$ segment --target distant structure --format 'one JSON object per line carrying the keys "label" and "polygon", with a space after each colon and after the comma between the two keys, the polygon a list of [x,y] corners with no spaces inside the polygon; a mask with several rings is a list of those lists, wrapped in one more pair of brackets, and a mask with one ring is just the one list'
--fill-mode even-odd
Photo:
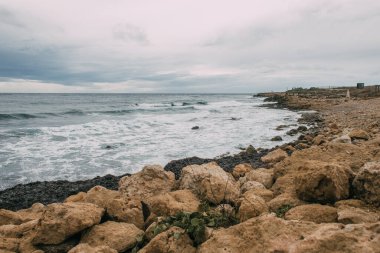
{"label": "distant structure", "polygon": [[357,83],[357,89],[364,89],[364,83]]}
{"label": "distant structure", "polygon": [[380,85],[375,85],[375,92],[380,92]]}

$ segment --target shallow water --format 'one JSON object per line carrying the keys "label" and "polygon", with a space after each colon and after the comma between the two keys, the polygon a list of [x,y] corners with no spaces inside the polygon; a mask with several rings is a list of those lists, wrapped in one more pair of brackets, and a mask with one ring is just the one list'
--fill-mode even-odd
{"label": "shallow water", "polygon": [[[43,180],[56,180],[61,179],[74,180],[85,179],[110,173],[116,175],[139,171],[143,165],[152,163],[164,165],[171,160],[192,156],[211,158],[228,152],[237,153],[241,147],[245,147],[251,144],[256,147],[269,148],[282,143],[269,141],[274,135],[281,135],[286,143],[297,137],[289,137],[285,133],[288,129],[280,131],[274,129],[279,125],[287,125],[296,124],[300,114],[287,110],[282,110],[258,107],[264,103],[262,98],[255,98],[248,94],[236,95],[119,94],[0,94],[0,190],[17,184]],[[192,126],[199,126],[199,130],[192,130]]]}

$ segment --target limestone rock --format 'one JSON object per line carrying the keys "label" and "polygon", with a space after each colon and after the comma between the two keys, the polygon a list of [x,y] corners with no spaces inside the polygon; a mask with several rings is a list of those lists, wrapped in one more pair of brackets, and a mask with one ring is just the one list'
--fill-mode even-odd
{"label": "limestone rock", "polygon": [[188,190],[180,190],[166,193],[152,197],[147,201],[151,212],[152,212],[159,216],[167,216],[174,215],[177,213],[182,211],[187,212],[196,212],[200,204],[198,198],[194,195],[192,191]]}
{"label": "limestone rock", "polygon": [[367,140],[369,139],[369,136],[367,132],[361,129],[355,129],[353,130],[348,134],[349,136],[352,140],[356,139],[360,139]]}
{"label": "limestone rock", "polygon": [[366,206],[366,205],[363,201],[356,199],[345,199],[347,200],[342,200],[335,202],[335,207],[340,208],[347,206],[350,207],[355,207],[362,208]]}
{"label": "limestone rock", "polygon": [[246,191],[254,189],[266,189],[265,187],[262,183],[254,181],[248,181],[244,183],[243,183],[240,188],[241,195],[242,193],[243,195]]}
{"label": "limestone rock", "polygon": [[326,142],[325,137],[324,135],[317,135],[313,140],[313,144],[316,145],[320,145]]}
{"label": "limestone rock", "polygon": [[371,162],[364,165],[356,176],[353,182],[354,190],[355,195],[367,203],[372,204],[376,206],[380,206],[380,162]]}
{"label": "limestone rock", "polygon": [[18,252],[19,248],[19,246],[20,240],[16,238],[0,238],[0,252],[2,253],[3,251],[6,252]]}
{"label": "limestone rock", "polygon": [[232,174],[234,177],[234,178],[238,180],[240,177],[244,177],[246,173],[247,173],[253,170],[252,166],[250,164],[244,163],[245,164],[240,164],[235,166],[232,172]]}
{"label": "limestone rock", "polygon": [[238,215],[241,222],[242,222],[253,217],[256,217],[260,215],[269,211],[267,204],[266,204],[264,199],[256,195],[251,191],[246,191],[241,198],[241,203],[239,209]]}
{"label": "limestone rock", "polygon": [[309,205],[301,205],[293,208],[288,211],[285,215],[285,219],[290,220],[298,220],[309,221],[317,223],[331,223],[336,222],[338,217],[337,210],[336,208],[325,205],[315,204],[311,204]]}
{"label": "limestone rock", "polygon": [[345,206],[341,206],[338,210],[338,222],[345,224],[350,224],[371,223],[375,223],[379,221],[380,221],[380,215],[377,213],[366,210],[359,208]]}
{"label": "limestone rock", "polygon": [[18,225],[22,223],[22,217],[18,214],[15,212],[9,210],[1,209],[0,210],[0,226],[3,225],[10,225],[8,224]]}
{"label": "limestone rock", "polygon": [[21,238],[23,234],[31,230],[37,225],[38,221],[39,220],[31,220],[33,221],[26,222],[19,225],[6,225],[0,226],[0,237],[15,238]]}
{"label": "limestone rock", "polygon": [[175,177],[173,172],[164,171],[162,167],[158,165],[150,165],[146,166],[139,172],[130,176],[123,177],[119,182],[119,191],[123,194],[128,197],[140,197],[141,199],[145,199],[152,196],[164,193],[169,192],[173,189],[175,182]]}
{"label": "limestone rock", "polygon": [[269,153],[261,158],[261,161],[265,163],[274,163],[279,162],[285,159],[289,155],[286,152],[281,149],[277,149]]}
{"label": "limestone rock", "polygon": [[80,192],[74,195],[72,195],[66,198],[64,202],[85,202],[85,198],[87,194],[84,192]]}
{"label": "limestone rock", "polygon": [[108,202],[106,211],[108,216],[113,220],[123,222],[131,223],[137,226],[138,228],[143,229],[144,227],[144,217],[142,204],[140,198],[128,198],[123,196],[119,196],[119,197],[112,200]]}
{"label": "limestone rock", "polygon": [[351,143],[351,139],[350,136],[346,135],[341,136],[339,137],[334,139],[333,142],[340,143],[349,143],[349,144]]}
{"label": "limestone rock", "polygon": [[79,244],[68,252],[69,253],[117,253],[118,251],[107,246],[103,246],[93,247],[85,243],[81,243]]}
{"label": "limestone rock", "polygon": [[119,252],[123,252],[134,247],[138,241],[144,234],[144,232],[136,227],[135,225],[127,223],[109,221],[92,227],[88,232],[84,234],[81,240],[81,243],[86,243],[93,247],[103,246],[107,246],[116,250]]}
{"label": "limestone rock", "polygon": [[277,196],[270,201],[269,200],[268,204],[270,211],[275,212],[280,208],[284,206],[289,206],[293,207],[298,206],[304,204],[304,202],[298,199],[297,196],[294,195],[289,193],[284,193]]}
{"label": "limestone rock", "polygon": [[155,237],[143,248],[138,253],[174,253],[178,252],[185,253],[195,253],[197,249],[192,246],[192,242],[188,235],[186,234],[184,230],[178,227],[173,227],[168,230],[159,234]]}
{"label": "limestone rock", "polygon": [[251,189],[250,191],[255,195],[260,197],[264,199],[266,203],[267,202],[268,202],[274,198],[274,195],[272,191],[267,189]]}
{"label": "limestone rock", "polygon": [[238,184],[232,176],[232,175],[226,172],[214,162],[209,163],[201,165],[191,165],[183,168],[182,173],[180,180],[180,189],[189,189],[191,190],[200,197],[205,197],[209,201],[215,204],[217,204],[223,201],[236,202],[239,196],[239,188]]}
{"label": "limestone rock", "polygon": [[338,200],[345,199],[349,197],[350,181],[353,176],[351,170],[347,168],[334,164],[327,164],[320,162],[319,170],[312,171],[301,174],[296,177],[295,184],[297,196],[302,200],[313,202],[326,203],[332,203]]}
{"label": "limestone rock", "polygon": [[33,244],[59,244],[69,237],[87,228],[99,223],[104,213],[104,209],[93,204],[85,203],[66,203],[62,204],[52,204],[48,205],[37,225],[35,228],[35,235],[32,241]]}
{"label": "limestone rock", "polygon": [[263,168],[259,168],[251,171],[244,176],[247,178],[247,181],[256,181],[261,183],[268,189],[272,187],[274,181],[273,174],[273,170]]}
{"label": "limestone rock", "polygon": [[100,186],[95,186],[88,191],[84,198],[84,202],[91,203],[103,208],[107,208],[109,202],[118,197],[120,197],[120,192],[107,189],[107,188]]}
{"label": "limestone rock", "polygon": [[34,203],[30,208],[17,211],[17,214],[19,214],[24,222],[28,222],[28,221],[40,219],[43,213],[46,208],[46,206],[40,203]]}

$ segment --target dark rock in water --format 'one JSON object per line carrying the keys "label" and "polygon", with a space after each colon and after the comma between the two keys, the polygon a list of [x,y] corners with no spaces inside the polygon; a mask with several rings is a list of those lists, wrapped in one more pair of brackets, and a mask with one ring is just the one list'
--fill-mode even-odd
{"label": "dark rock in water", "polygon": [[187,102],[183,102],[182,105],[182,106],[186,106],[191,105],[191,104]]}
{"label": "dark rock in water", "polygon": [[298,135],[298,130],[296,129],[292,129],[290,130],[285,134],[292,136],[296,135],[297,133]]}
{"label": "dark rock in water", "polygon": [[280,131],[284,129],[284,128],[288,128],[290,126],[284,125],[280,125],[278,126],[277,126],[275,130]]}
{"label": "dark rock in water", "polygon": [[296,129],[299,131],[303,132],[308,130],[309,129],[305,126],[300,126]]}
{"label": "dark rock in water", "polygon": [[201,127],[197,126],[195,126],[190,129],[194,130],[197,130]]}
{"label": "dark rock in water", "polygon": [[175,106],[174,101],[173,103],[172,101],[171,106]]}
{"label": "dark rock in water", "polygon": [[272,138],[271,141],[282,141],[283,140],[281,136],[276,136]]}
{"label": "dark rock in water", "polygon": [[172,171],[175,175],[176,179],[179,179],[183,168],[189,165],[197,164],[198,165],[214,161],[223,169],[228,172],[232,172],[233,168],[237,165],[242,163],[246,163],[250,164],[254,167],[264,167],[268,166],[261,161],[261,157],[267,154],[271,150],[262,150],[259,154],[252,146],[253,150],[246,148],[252,152],[245,151],[238,153],[240,154],[225,156],[214,159],[205,159],[197,157],[192,157],[178,160],[174,160],[168,163],[164,168],[167,171]]}
{"label": "dark rock in water", "polygon": [[252,155],[257,154],[257,150],[251,145],[249,145],[246,150],[246,152],[248,155]]}
{"label": "dark rock in water", "polygon": [[208,103],[204,101],[200,101],[196,103],[199,105],[207,105]]}
{"label": "dark rock in water", "polygon": [[112,146],[111,145],[107,145],[106,144],[105,149],[112,149]]}
{"label": "dark rock in water", "polygon": [[80,234],[79,234],[76,236],[72,237],[57,245],[38,245],[37,247],[46,253],[65,253],[69,251],[73,248],[78,244],[79,244],[80,238]]}
{"label": "dark rock in water", "polygon": [[241,118],[231,117],[230,120],[234,121],[243,119]]}
{"label": "dark rock in water", "polygon": [[46,182],[48,181],[40,182],[35,182],[27,184],[20,184],[6,190],[0,191],[0,209],[16,210],[28,208],[33,204],[38,202],[43,204],[47,204],[64,201],[68,196],[73,195],[81,191],[86,192],[96,185],[100,185],[111,190],[118,190],[118,182],[120,178],[129,174],[119,176],[108,175],[101,177],[97,177],[93,179],[72,182],[64,180]]}

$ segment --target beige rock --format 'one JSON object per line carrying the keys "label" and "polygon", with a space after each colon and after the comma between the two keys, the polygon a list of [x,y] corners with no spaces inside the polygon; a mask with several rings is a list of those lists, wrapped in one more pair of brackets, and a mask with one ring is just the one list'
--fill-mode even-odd
{"label": "beige rock", "polygon": [[48,205],[37,225],[35,228],[35,235],[32,241],[33,244],[58,244],[73,235],[87,228],[99,223],[104,213],[104,209],[89,203],[65,203],[63,204],[52,204]]}
{"label": "beige rock", "polygon": [[290,220],[298,220],[309,221],[317,223],[331,223],[336,222],[338,217],[337,210],[336,208],[325,205],[315,204],[311,204],[309,205],[301,205],[293,208],[288,211],[285,215],[285,219]]}
{"label": "beige rock", "polygon": [[316,253],[325,252],[334,253],[347,252],[352,253],[363,252],[364,248],[366,253],[377,253],[379,248],[380,241],[378,231],[380,224],[368,226],[364,225],[353,225],[331,224],[327,223],[323,224],[318,224],[310,222],[285,220],[277,218],[272,215],[264,215],[259,217],[253,218],[234,226],[228,228],[215,231],[209,240],[203,243],[199,248],[198,253],[212,253],[227,252],[231,253],[254,252],[279,252],[300,253],[311,252]]}
{"label": "beige rock", "polygon": [[306,203],[298,199],[295,195],[288,193],[284,193],[275,197],[275,198],[268,202],[268,204],[270,211],[275,212],[280,208],[284,206],[289,206],[293,207],[305,204]]}
{"label": "beige rock", "polygon": [[28,222],[28,221],[40,219],[43,213],[46,208],[46,206],[40,203],[34,203],[30,208],[17,211],[17,214],[19,214],[24,222]]}
{"label": "beige rock", "polygon": [[268,202],[274,198],[274,195],[272,191],[267,189],[251,189],[250,191],[255,195],[261,197],[266,201],[264,202]]}
{"label": "beige rock", "polygon": [[260,215],[269,211],[267,204],[266,204],[264,199],[256,195],[251,191],[246,191],[241,198],[241,202],[238,213],[240,221],[242,222],[253,217],[256,217]]}
{"label": "beige rock", "polygon": [[266,189],[264,185],[262,183],[255,181],[247,181],[241,185],[240,190],[241,194],[244,194],[246,191],[254,189]]}
{"label": "beige rock", "polygon": [[367,132],[361,129],[355,129],[353,130],[348,134],[350,138],[354,140],[355,139],[359,139],[368,140],[369,138],[369,136]]}
{"label": "beige rock", "polygon": [[376,206],[380,206],[380,162],[371,162],[364,165],[356,176],[353,182],[354,190],[355,195],[367,203],[372,204]]}
{"label": "beige rock", "polygon": [[85,198],[87,194],[84,192],[80,192],[74,195],[72,195],[66,198],[64,202],[85,202]]}
{"label": "beige rock", "polygon": [[22,224],[18,225],[6,225],[0,226],[0,237],[15,238],[21,238],[23,234],[31,230],[37,225],[38,221],[39,220],[31,220],[33,221],[26,222]]}
{"label": "beige rock", "polygon": [[93,247],[103,246],[107,246],[116,250],[119,252],[124,252],[129,249],[133,248],[136,244],[142,237],[144,235],[144,231],[138,229],[135,225],[127,223],[109,221],[99,225],[93,226],[88,232],[84,234],[80,242],[82,243],[86,243]]}
{"label": "beige rock", "polygon": [[175,253],[179,252],[184,253],[195,253],[197,249],[192,246],[192,242],[188,235],[186,234],[184,230],[178,227],[173,227],[168,230],[158,235],[151,240],[144,248],[139,251],[139,253]]}
{"label": "beige rock", "polygon": [[250,164],[244,163],[245,164],[240,164],[235,166],[232,172],[232,174],[234,177],[234,178],[238,180],[240,177],[244,177],[246,173],[247,173],[253,170],[252,166]]}
{"label": "beige rock", "polygon": [[145,236],[148,241],[152,240],[154,238],[155,234],[155,230],[158,224],[158,222],[154,221],[156,222],[151,223],[147,228],[145,231]]}
{"label": "beige rock", "polygon": [[117,253],[118,251],[107,246],[103,246],[93,247],[89,245],[84,243],[81,243],[79,244],[68,252],[69,253]]}
{"label": "beige rock", "polygon": [[11,224],[18,225],[22,223],[23,221],[21,216],[17,213],[9,210],[1,209],[0,210],[0,226],[3,225],[7,225]]}
{"label": "beige rock", "polygon": [[145,199],[152,196],[164,193],[169,192],[173,189],[175,182],[175,176],[173,172],[164,171],[162,167],[158,165],[150,165],[146,166],[139,172],[130,176],[123,177],[119,182],[119,191],[123,194],[128,197],[140,197],[141,199]]}
{"label": "beige rock", "polygon": [[332,203],[338,200],[345,199],[349,197],[350,181],[352,179],[353,175],[350,169],[336,164],[328,164],[320,162],[316,165],[319,166],[319,170],[312,171],[301,174],[296,177],[295,184],[297,196],[302,200],[314,202],[325,203]]}
{"label": "beige rock", "polygon": [[0,252],[2,253],[4,251],[14,252],[18,252],[19,248],[20,239],[14,238],[0,238]]}
{"label": "beige rock", "polygon": [[358,207],[360,208],[365,207],[366,204],[362,201],[357,199],[349,199],[345,200],[342,200],[335,202],[335,207],[339,208],[342,207],[346,206],[353,207]]}
{"label": "beige rock", "polygon": [[272,187],[274,180],[273,174],[273,170],[270,169],[260,168],[251,171],[245,175],[248,181],[256,181],[261,183],[268,189]]}
{"label": "beige rock", "polygon": [[200,204],[198,198],[194,195],[192,191],[188,190],[180,190],[166,193],[152,197],[147,201],[149,207],[152,212],[159,216],[167,216],[174,215],[177,213],[182,211],[187,212],[196,212]]}
{"label": "beige rock", "polygon": [[326,142],[325,137],[324,135],[317,135],[313,140],[313,144],[316,145],[320,145]]}
{"label": "beige rock", "polygon": [[116,198],[120,197],[121,196],[120,192],[107,189],[107,188],[100,186],[96,186],[94,187],[88,191],[84,199],[84,202],[91,203],[99,206],[100,207],[107,208],[109,202]]}
{"label": "beige rock", "polygon": [[338,253],[342,252],[347,253],[355,253],[359,252],[372,253],[378,253],[380,248],[380,236],[378,231],[380,223],[374,226],[358,225],[347,225],[345,226],[337,224],[325,224],[321,226],[310,235],[305,237],[303,240],[299,240],[293,244],[288,253],[305,253],[303,252],[314,253],[326,252],[333,253]]}
{"label": "beige rock", "polygon": [[344,136],[341,136],[337,138],[334,139],[333,142],[340,143],[351,143],[351,139],[350,136],[346,135],[342,135]]}
{"label": "beige rock", "polygon": [[180,180],[180,189],[190,189],[201,198],[203,197],[212,203],[217,204],[223,201],[234,202],[238,201],[239,193],[239,185],[232,176],[232,175],[226,172],[214,162],[206,164],[200,165],[191,165],[183,168],[182,173]]}
{"label": "beige rock", "polygon": [[274,163],[279,162],[285,159],[289,155],[286,152],[281,149],[277,149],[269,153],[261,158],[261,161],[267,163]]}
{"label": "beige rock", "polygon": [[138,228],[143,229],[144,227],[144,217],[142,209],[142,204],[140,198],[129,198],[122,196],[111,200],[108,203],[106,211],[109,217],[116,221],[123,222],[131,223],[137,226]]}
{"label": "beige rock", "polygon": [[366,210],[359,208],[352,207],[346,206],[341,206],[338,211],[338,222],[345,224],[350,224],[371,223],[375,223],[379,221],[380,221],[380,215],[377,213]]}
{"label": "beige rock", "polygon": [[294,179],[295,175],[293,175],[290,173],[276,179],[275,183],[273,184],[271,190],[275,193],[273,194],[277,195],[284,193],[296,194]]}

